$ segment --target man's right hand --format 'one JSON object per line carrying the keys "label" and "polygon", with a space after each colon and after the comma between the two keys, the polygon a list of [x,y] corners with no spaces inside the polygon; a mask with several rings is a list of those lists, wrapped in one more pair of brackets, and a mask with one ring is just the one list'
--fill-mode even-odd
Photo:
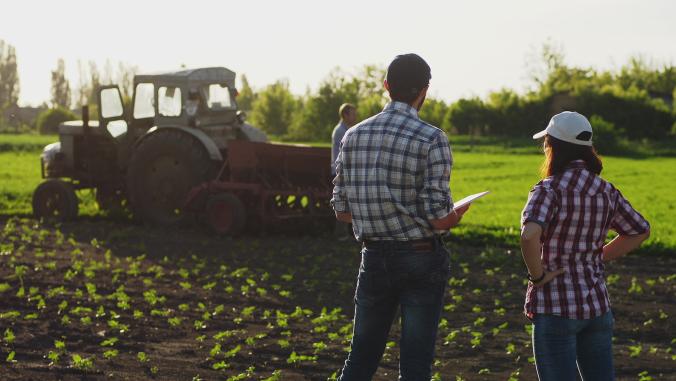
{"label": "man's right hand", "polygon": [[450,228],[452,228],[458,225],[464,215],[468,210],[469,209],[471,204],[467,204],[457,209],[452,210],[456,213],[457,218]]}
{"label": "man's right hand", "polygon": [[469,203],[457,209],[454,209],[456,213],[460,216],[460,218],[467,212],[470,207],[471,203]]}
{"label": "man's right hand", "polygon": [[457,209],[453,209],[446,217],[439,219],[434,220],[430,220],[430,223],[435,230],[448,230],[458,225],[464,214],[466,213],[470,206],[470,203],[464,206]]}

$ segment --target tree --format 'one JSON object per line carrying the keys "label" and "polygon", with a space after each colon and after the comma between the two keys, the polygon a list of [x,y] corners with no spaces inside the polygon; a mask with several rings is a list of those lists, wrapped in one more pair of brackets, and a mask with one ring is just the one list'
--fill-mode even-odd
{"label": "tree", "polygon": [[275,135],[280,136],[286,134],[293,120],[296,109],[297,102],[289,89],[288,81],[284,80],[279,80],[273,84],[269,85],[258,94],[258,98],[253,105],[251,116],[252,123],[266,132]]}
{"label": "tree", "polygon": [[87,70],[84,64],[79,60],[77,61],[78,73],[78,85],[75,96],[76,98],[77,107],[87,104],[89,91],[89,82],[87,74]]}
{"label": "tree", "polygon": [[15,49],[12,45],[6,43],[2,40],[0,40],[0,109],[15,105],[16,105],[19,97],[20,88],[19,85],[19,79],[17,67],[17,61]]}
{"label": "tree", "polygon": [[550,77],[552,73],[562,68],[565,68],[565,54],[562,46],[557,44],[550,40],[547,40],[539,50],[534,53],[531,53],[526,62],[529,78],[538,88],[543,86]]}
{"label": "tree", "polygon": [[237,100],[238,107],[242,110],[248,111],[252,110],[253,105],[256,99],[257,94],[253,90],[250,86],[246,75],[242,74],[240,77],[241,86]]}
{"label": "tree", "polygon": [[445,126],[447,118],[448,107],[443,101],[431,98],[427,98],[424,103],[419,113],[420,118],[426,122],[431,124],[435,126],[446,130]]}
{"label": "tree", "polygon": [[71,99],[71,91],[69,82],[65,75],[65,65],[64,60],[60,58],[57,62],[57,69],[51,72],[51,101],[53,107],[61,107],[66,109],[70,109]]}
{"label": "tree", "polygon": [[676,87],[676,67],[665,65],[660,69],[658,65],[642,56],[636,56],[629,59],[629,63],[621,68],[620,72],[616,75],[615,80],[623,89],[627,90],[633,87],[646,90],[649,94],[658,97],[669,98]]}
{"label": "tree", "polygon": [[134,82],[133,84],[134,77],[138,72],[138,67],[133,65],[122,63],[124,62],[119,62],[117,76],[115,81],[119,86],[123,99],[126,103],[130,103],[133,94],[133,90]]}
{"label": "tree", "polygon": [[357,98],[356,91],[357,87],[352,87],[352,91],[348,91],[345,78],[332,75],[321,83],[319,88],[316,94],[307,94],[302,107],[299,110],[299,114],[294,124],[290,134],[293,139],[304,141],[317,140],[326,140],[330,139],[332,131],[339,119],[338,111],[342,103],[356,103]]}
{"label": "tree", "polygon": [[453,132],[461,134],[476,135],[481,135],[490,124],[492,112],[480,98],[461,99],[450,105],[447,115],[447,119],[445,122]]}
{"label": "tree", "polygon": [[342,103],[354,103],[357,107],[358,119],[365,119],[381,111],[385,101],[383,83],[385,69],[372,65],[367,65],[358,71],[356,75],[352,75],[337,68],[331,71],[327,77],[321,82],[316,93],[307,93],[305,97],[303,107],[299,109],[299,114],[294,123],[290,132],[290,138],[303,141],[312,140],[326,140],[330,139],[332,131],[339,119],[338,110]]}
{"label": "tree", "polygon": [[96,92],[99,86],[101,86],[101,75],[99,72],[97,65],[95,61],[89,61],[86,65],[78,60],[78,71],[79,79],[77,93],[77,100],[80,106],[83,105],[93,105],[97,104],[97,96]]}
{"label": "tree", "polygon": [[62,122],[77,119],[77,117],[69,110],[59,107],[45,110],[38,115],[36,122],[36,126],[40,134],[58,134],[58,127]]}
{"label": "tree", "polygon": [[89,61],[89,93],[87,99],[87,104],[97,104],[97,90],[102,84],[101,80],[101,76],[98,70],[97,65],[95,61]]}
{"label": "tree", "polygon": [[78,86],[76,90],[76,101],[79,106],[87,104],[92,106],[97,104],[97,91],[100,86],[104,84],[118,84],[125,105],[130,104],[133,95],[134,77],[138,71],[139,67],[121,62],[117,62],[117,71],[113,70],[113,62],[108,59],[105,64],[103,74],[99,72],[97,64],[93,61],[89,61],[86,65],[78,60],[78,73],[79,77]]}

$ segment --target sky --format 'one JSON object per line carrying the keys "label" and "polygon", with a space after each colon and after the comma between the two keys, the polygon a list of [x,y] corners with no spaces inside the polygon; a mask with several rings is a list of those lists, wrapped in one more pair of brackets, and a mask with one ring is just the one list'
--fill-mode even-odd
{"label": "sky", "polygon": [[633,56],[641,55],[659,64],[676,64],[676,1],[664,0],[569,0],[565,1],[533,0],[412,1],[350,0],[336,1],[314,0],[178,1],[172,0],[60,1],[12,0],[1,5],[0,39],[16,47],[21,88],[20,105],[37,105],[50,99],[50,71],[55,69],[58,59],[63,57],[72,88],[78,84],[77,62],[96,61],[100,70],[108,60],[137,66],[141,72],[171,71],[181,67],[225,66],[247,77],[254,88],[260,88],[279,79],[288,79],[292,91],[298,95],[314,89],[336,66],[353,73],[366,64],[387,65],[396,54],[413,52],[421,55],[433,68],[429,95],[448,101],[470,96],[485,96],[489,91],[507,88],[524,91],[529,87],[528,73],[543,42],[549,41],[562,48],[568,64],[603,69],[618,69]]}

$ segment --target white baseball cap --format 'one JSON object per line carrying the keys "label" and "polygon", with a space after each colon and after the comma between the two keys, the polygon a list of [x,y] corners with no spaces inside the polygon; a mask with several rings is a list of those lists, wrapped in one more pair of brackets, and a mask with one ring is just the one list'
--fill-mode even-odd
{"label": "white baseball cap", "polygon": [[[545,130],[539,132],[533,135],[533,139],[539,139],[546,135],[550,135],[553,137],[566,142],[579,145],[592,146],[592,126],[586,117],[576,112],[565,111],[553,116]],[[584,132],[589,132],[589,137],[587,140],[579,138],[579,135]]]}

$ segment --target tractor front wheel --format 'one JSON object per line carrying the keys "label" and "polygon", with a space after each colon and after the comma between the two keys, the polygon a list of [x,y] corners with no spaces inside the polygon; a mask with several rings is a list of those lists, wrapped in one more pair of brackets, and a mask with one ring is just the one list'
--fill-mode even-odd
{"label": "tractor front wheel", "polygon": [[36,218],[52,219],[65,221],[74,219],[78,213],[78,201],[77,196],[71,184],[58,179],[48,179],[40,184],[33,193],[32,201],[33,213]]}
{"label": "tractor front wheel", "polygon": [[244,205],[238,197],[229,193],[220,193],[209,197],[206,204],[205,217],[205,222],[212,231],[219,235],[225,235],[234,236],[242,232],[246,224],[246,210]]}

